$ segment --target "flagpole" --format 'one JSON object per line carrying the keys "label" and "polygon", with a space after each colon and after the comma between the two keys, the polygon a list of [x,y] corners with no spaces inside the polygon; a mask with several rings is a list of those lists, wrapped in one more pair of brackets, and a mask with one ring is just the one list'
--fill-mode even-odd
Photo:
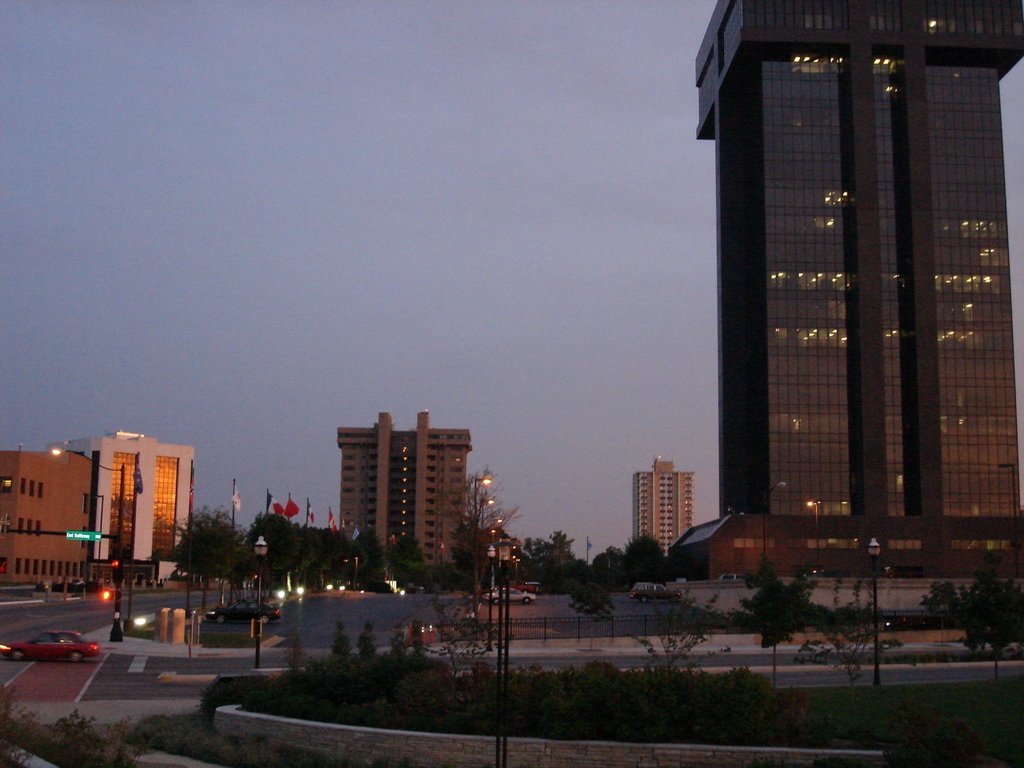
{"label": "flagpole", "polygon": [[[191,621],[190,602],[192,582],[193,577],[192,570],[192,543],[193,507],[194,477],[194,459],[191,463],[190,474],[190,490],[187,523],[188,548],[187,549],[187,562],[186,566],[187,574],[185,602],[185,616],[191,629]],[[191,646],[192,640],[190,639],[189,649],[191,653]]]}
{"label": "flagpole", "polygon": [[309,524],[310,512],[310,504],[309,497],[306,498],[305,518],[305,522],[304,527],[308,528]]}
{"label": "flagpole", "polygon": [[237,493],[236,483],[236,479],[233,479],[232,484],[231,511],[232,509],[231,519],[232,531],[234,531],[236,523],[235,518],[236,497]]}

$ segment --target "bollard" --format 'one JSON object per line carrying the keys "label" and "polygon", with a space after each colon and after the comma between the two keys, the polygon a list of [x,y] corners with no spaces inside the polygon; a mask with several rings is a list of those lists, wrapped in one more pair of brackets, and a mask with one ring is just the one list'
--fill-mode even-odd
{"label": "bollard", "polygon": [[165,607],[160,609],[157,614],[154,629],[154,640],[158,642],[165,643],[169,642],[169,619],[170,609]]}
{"label": "bollard", "polygon": [[175,610],[174,608],[172,622],[173,625],[171,642],[175,644],[182,644],[185,640],[185,610],[180,608]]}

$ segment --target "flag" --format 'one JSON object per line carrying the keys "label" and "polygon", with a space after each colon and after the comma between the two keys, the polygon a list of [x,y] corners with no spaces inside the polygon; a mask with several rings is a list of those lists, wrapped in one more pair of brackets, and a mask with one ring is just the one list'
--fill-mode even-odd
{"label": "flag", "polygon": [[240,512],[241,508],[241,503],[240,494],[237,490],[233,493],[232,500],[232,511],[236,513]]}
{"label": "flag", "polygon": [[338,527],[335,520],[332,509],[329,506],[328,517],[328,526],[331,531],[336,533],[338,531]]}
{"label": "flag", "polygon": [[190,517],[193,513],[194,509],[194,489],[195,485],[194,464],[193,460],[190,467],[190,483],[188,501],[188,513]]}
{"label": "flag", "polygon": [[586,548],[588,552],[592,548],[592,544],[587,536],[586,541]]}
{"label": "flag", "polygon": [[351,540],[354,541],[359,537],[360,533],[358,525],[357,524],[354,528],[351,536]]}
{"label": "flag", "polygon": [[285,509],[280,503],[274,501],[272,504],[273,511],[278,515],[284,516],[286,514]]}
{"label": "flag", "polygon": [[268,488],[266,494],[266,501],[265,514],[269,514],[270,511],[275,502]]}
{"label": "flag", "polygon": [[139,495],[143,493],[143,483],[140,465],[140,454],[136,452],[136,457],[135,466],[133,474],[133,478],[135,494]]}
{"label": "flag", "polygon": [[291,499],[290,494],[288,500],[281,514],[290,519],[299,513],[300,510],[298,505]]}
{"label": "flag", "polygon": [[315,516],[312,510],[310,502],[307,496],[306,503],[306,524],[312,523],[315,524]]}

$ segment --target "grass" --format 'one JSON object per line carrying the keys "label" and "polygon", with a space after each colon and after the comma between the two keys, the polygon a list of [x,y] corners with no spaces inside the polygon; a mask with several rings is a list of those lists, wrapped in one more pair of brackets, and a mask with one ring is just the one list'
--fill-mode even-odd
{"label": "grass", "polygon": [[1024,740],[1021,735],[1021,724],[1024,720],[1024,676],[1013,676],[995,680],[969,682],[870,687],[865,686],[807,689],[811,712],[827,712],[837,729],[837,736],[857,741],[888,741],[891,737],[886,728],[902,701],[908,700],[919,706],[924,703],[945,717],[961,720],[980,735],[985,745],[985,754],[1004,761],[1017,768],[1024,768]]}

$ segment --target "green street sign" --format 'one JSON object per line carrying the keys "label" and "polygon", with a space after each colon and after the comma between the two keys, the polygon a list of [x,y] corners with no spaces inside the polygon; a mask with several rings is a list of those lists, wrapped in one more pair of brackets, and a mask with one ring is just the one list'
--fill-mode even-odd
{"label": "green street sign", "polygon": [[91,531],[70,530],[66,532],[66,538],[83,541],[99,541],[103,538],[103,534],[99,532]]}

